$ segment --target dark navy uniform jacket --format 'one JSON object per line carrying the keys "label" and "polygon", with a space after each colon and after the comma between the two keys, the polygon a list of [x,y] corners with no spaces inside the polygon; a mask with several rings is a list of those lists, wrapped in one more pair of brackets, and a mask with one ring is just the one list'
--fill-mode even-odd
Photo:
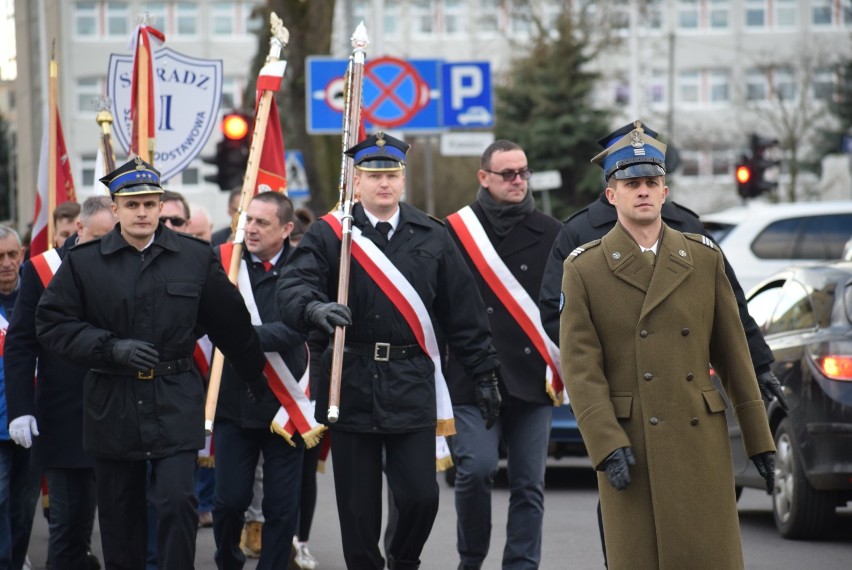
{"label": "dark navy uniform jacket", "polygon": [[69,251],[59,270],[43,294],[36,311],[36,328],[39,340],[59,356],[91,369],[86,375],[84,390],[84,447],[93,457],[115,460],[137,460],[170,456],[180,451],[198,450],[204,446],[204,414],[205,392],[203,381],[195,366],[184,372],[156,376],[150,380],[138,379],[134,370],[119,370],[109,357],[114,342],[120,339],[135,339],[153,343],[163,363],[191,357],[198,337],[206,334],[223,353],[244,381],[258,381],[263,369],[264,357],[242,297],[225,274],[209,243],[171,230],[160,224],[153,244],[141,252],[130,246],[120,233],[120,226],[100,239],[82,244]]}
{"label": "dark navy uniform jacket", "polygon": [[[539,299],[539,303],[544,329],[554,342],[559,343],[560,303],[564,261],[574,248],[603,237],[613,228],[617,220],[616,210],[602,193],[598,200],[573,215],[564,222],[548,257]],[[745,332],[754,369],[759,374],[767,370],[774,359],[754,319],[749,315],[745,295],[731,266],[725,257],[725,272],[734,291],[740,316]],[[662,207],[662,219],[666,225],[681,232],[707,235],[697,215],[689,209],[667,200]]]}
{"label": "dark navy uniform jacket", "polygon": [[[386,247],[379,233],[370,223],[360,203],[353,207],[354,225],[362,231],[364,237],[376,243],[416,290],[430,314],[438,336],[442,334],[469,376],[492,370],[498,366],[483,302],[467,266],[444,225],[408,204],[400,203],[400,221]],[[424,354],[409,358],[379,362],[368,356],[346,353],[343,362],[339,418],[333,429],[367,433],[402,433],[422,430],[436,425],[434,368],[432,360]],[[336,302],[341,243],[331,226],[322,219],[311,225],[285,266],[278,284],[278,302],[285,323],[299,330],[308,330],[310,326],[304,319],[305,306],[311,301]],[[380,342],[397,346],[418,344],[414,334],[401,313],[353,257],[349,282],[349,303],[353,324],[346,329],[346,343],[372,344]],[[328,348],[322,356],[323,369],[316,398],[316,420],[327,423],[329,372],[332,351]]]}
{"label": "dark navy uniform jacket", "polygon": [[[41,435],[34,437],[31,457],[34,464],[42,468],[94,468],[94,462],[83,449],[83,387],[86,370],[56,356],[41,345],[36,336],[35,316],[36,308],[45,288],[32,262],[28,261],[23,265],[19,296],[9,324],[5,348],[4,363],[6,371],[6,395],[11,419],[25,415],[34,415]],[[67,240],[63,247],[56,250],[60,259],[64,259],[69,248],[76,244],[77,234]],[[33,382],[37,367],[38,383]]]}

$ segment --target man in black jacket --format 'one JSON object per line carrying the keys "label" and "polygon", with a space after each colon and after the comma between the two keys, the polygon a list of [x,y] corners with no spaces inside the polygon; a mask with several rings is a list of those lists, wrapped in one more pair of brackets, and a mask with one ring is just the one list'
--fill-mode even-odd
{"label": "man in black jacket", "polygon": [[[257,400],[250,398],[229,365],[224,370],[213,438],[216,452],[216,477],[213,514],[213,527],[217,548],[215,558],[220,568],[239,568],[245,563],[245,556],[239,545],[247,508],[251,502],[256,463],[263,452],[263,512],[262,549],[258,569],[287,568],[298,513],[301,473],[305,445],[301,438],[294,437],[291,444],[269,428],[282,405],[269,387],[265,387]],[[249,290],[240,288],[248,306],[255,306],[255,328],[265,353],[278,353],[286,368],[277,372],[290,373],[295,380],[301,378],[307,367],[306,333],[294,330],[280,320],[275,294],[278,277],[290,253],[288,237],[293,228],[293,205],[287,197],[275,192],[263,192],[254,197],[247,209],[244,247],[240,271],[244,271],[250,285]],[[220,246],[219,255],[228,264],[233,244]]]}
{"label": "man in black jacket", "polygon": [[63,358],[89,369],[84,384],[84,447],[95,460],[100,526],[106,567],[144,568],[146,555],[146,462],[151,465],[152,501],[158,514],[158,565],[161,570],[193,568],[198,518],[192,480],[198,451],[204,444],[204,384],[191,359],[196,339],[206,332],[254,393],[260,390],[264,357],[241,296],[227,278],[208,243],[170,230],[157,221],[161,210],[159,173],[138,157],[100,180],[109,187],[119,224],[106,236],[71,249],[40,300],[36,313],[36,329],[41,344]]}
{"label": "man in black jacket", "polygon": [[[404,189],[404,166],[408,144],[379,132],[348,151],[356,168],[354,189],[361,199],[353,208],[353,253],[349,283],[348,307],[336,303],[342,227],[339,217],[329,214],[311,225],[280,276],[277,295],[284,322],[302,331],[317,328],[332,335],[336,326],[347,326],[338,422],[332,424],[331,447],[344,556],[348,569],[379,570],[386,566],[379,550],[383,455],[386,477],[400,516],[388,552],[391,570],[419,568],[419,558],[437,514],[438,490],[435,474],[435,436],[452,434],[451,408],[441,367],[435,329],[442,333],[477,390],[477,399],[486,422],[493,423],[499,410],[495,355],[482,300],[459,252],[443,224],[400,200]],[[330,350],[323,354],[323,370],[316,408],[317,421],[327,422]]]}
{"label": "man in black jacket", "polygon": [[111,201],[107,196],[90,197],[83,203],[77,223],[78,231],[59,249],[53,249],[32,258],[23,266],[20,291],[10,323],[5,348],[6,390],[9,414],[27,428],[18,433],[16,443],[25,447],[32,445],[32,464],[45,474],[50,498],[49,560],[55,568],[85,568],[94,519],[96,497],[93,459],[83,450],[83,387],[86,370],[57,357],[43,347],[36,336],[35,315],[38,302],[69,248],[101,237],[113,229],[116,221],[111,209]]}
{"label": "man in black jacket", "polygon": [[559,378],[559,360],[555,345],[543,332],[536,302],[548,252],[560,228],[559,222],[537,209],[527,182],[531,174],[526,155],[518,144],[500,139],[484,150],[477,175],[480,184],[476,201],[447,218],[449,229],[463,254],[483,298],[501,366],[499,378],[502,402],[499,418],[490,430],[480,421],[473,383],[451,353],[447,370],[457,434],[452,438],[456,466],[455,501],[457,516],[457,545],[462,569],[480,569],[489,549],[491,530],[491,493],[498,467],[500,440],[506,445],[511,497],[502,562],[502,569],[537,568],[540,562],[544,508],[544,479],[553,403],[548,393],[547,370]]}

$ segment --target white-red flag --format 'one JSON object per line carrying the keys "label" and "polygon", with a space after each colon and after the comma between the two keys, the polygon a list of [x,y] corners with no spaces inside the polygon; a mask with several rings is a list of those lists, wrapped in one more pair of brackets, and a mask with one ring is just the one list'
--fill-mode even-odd
{"label": "white-red flag", "polygon": [[131,37],[129,47],[134,54],[131,88],[131,115],[132,127],[131,152],[147,161],[153,149],[149,147],[149,142],[155,138],[155,89],[157,81],[153,69],[153,51],[152,44],[161,45],[165,40],[164,34],[147,23],[143,23],[136,27]]}
{"label": "white-red flag", "polygon": [[[30,257],[43,253],[49,248],[48,239],[48,225],[53,214],[49,210],[50,199],[49,194],[51,186],[50,177],[50,157],[54,156],[56,161],[55,170],[55,200],[52,204],[57,205],[67,201],[76,201],[76,194],[69,157],[66,148],[58,108],[54,108],[56,128],[56,140],[50,140],[50,121],[46,120],[41,145],[35,211],[30,248]],[[51,145],[55,149],[55,153],[51,153]],[[50,117],[50,111],[46,115],[46,119]]]}
{"label": "white-red flag", "polygon": [[[263,148],[259,162],[259,166],[255,190],[255,194],[264,191],[275,191],[286,194],[287,186],[284,139],[276,102],[274,95],[271,99],[270,108]],[[262,93],[266,91],[277,92],[280,87],[287,61],[279,60],[265,65],[260,72],[257,83],[257,96],[255,114],[259,105]]]}

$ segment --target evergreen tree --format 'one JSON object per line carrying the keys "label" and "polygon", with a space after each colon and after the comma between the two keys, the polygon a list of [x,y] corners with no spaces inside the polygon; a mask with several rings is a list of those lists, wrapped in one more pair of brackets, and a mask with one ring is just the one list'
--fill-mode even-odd
{"label": "evergreen tree", "polygon": [[846,61],[837,65],[835,70],[837,79],[837,85],[834,96],[828,102],[828,110],[834,120],[832,126],[828,128],[820,129],[815,151],[818,163],[819,158],[828,154],[843,152],[843,142],[844,136],[852,136],[852,61]]}
{"label": "evergreen tree", "polygon": [[495,88],[497,119],[495,133],[497,137],[513,140],[524,148],[533,170],[558,170],[562,177],[562,188],[552,192],[554,215],[564,216],[594,200],[601,190],[600,169],[590,163],[590,159],[600,150],[595,141],[610,130],[609,111],[595,106],[591,96],[599,76],[586,65],[596,56],[596,50],[587,37],[588,30],[582,13],[567,9],[559,16],[553,30],[538,23],[527,52],[513,61],[503,81]]}

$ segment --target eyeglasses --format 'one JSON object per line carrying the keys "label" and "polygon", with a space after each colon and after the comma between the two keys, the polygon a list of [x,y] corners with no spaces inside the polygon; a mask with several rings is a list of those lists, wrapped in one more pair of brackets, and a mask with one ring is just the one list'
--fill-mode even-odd
{"label": "eyeglasses", "polygon": [[177,216],[161,216],[159,219],[164,223],[170,223],[174,227],[178,228],[179,227],[183,227],[187,222],[187,220],[181,217]]}
{"label": "eyeglasses", "polygon": [[504,171],[498,172],[485,169],[483,171],[493,174],[498,175],[502,177],[503,181],[510,182],[514,181],[518,175],[523,181],[529,180],[532,174],[531,170],[527,169],[515,171],[514,170]]}

